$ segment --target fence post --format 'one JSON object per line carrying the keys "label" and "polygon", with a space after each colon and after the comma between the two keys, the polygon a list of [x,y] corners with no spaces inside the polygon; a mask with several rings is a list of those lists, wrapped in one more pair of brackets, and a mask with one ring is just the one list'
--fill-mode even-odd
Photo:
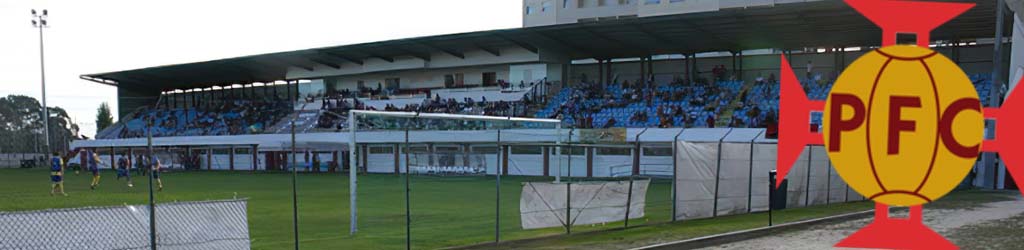
{"label": "fence post", "polygon": [[749,158],[749,162],[748,185],[748,200],[747,205],[748,209],[748,213],[752,213],[752,191],[753,187],[752,183],[753,175],[752,177],[753,171],[753,166],[755,143],[759,136],[765,132],[765,130],[761,130],[751,141],[750,147]]}
{"label": "fence post", "polygon": [[850,189],[849,184],[844,181],[844,185],[845,195],[844,202],[849,202],[849,193]]}
{"label": "fence post", "polygon": [[629,179],[629,186],[627,194],[627,200],[625,209],[624,228],[628,228],[629,222],[629,217],[631,206],[632,194],[634,182],[634,177],[632,174]]}
{"label": "fence post", "polygon": [[566,214],[565,218],[566,234],[571,234],[571,225],[572,223],[570,217],[571,219],[571,182],[566,181],[566,187],[567,185],[566,201]]}
{"label": "fence post", "polygon": [[671,221],[676,222],[677,204],[677,186],[678,156],[678,140],[681,135],[685,130],[685,127],[676,134],[672,142],[672,166],[673,168],[671,189],[672,208]]}
{"label": "fence post", "polygon": [[567,146],[568,148],[569,154],[567,157],[567,165],[566,169],[567,169],[566,175],[567,179],[571,179],[572,167],[572,159],[574,152],[572,145],[572,138],[575,127],[571,127],[569,133],[569,138],[567,142]]}
{"label": "fence post", "polygon": [[768,222],[769,228],[773,223],[772,213],[774,205],[774,197],[777,187],[776,182],[777,174],[776,170],[769,170],[769,182],[768,187],[769,195]]}
{"label": "fence post", "polygon": [[826,205],[830,205],[831,195],[830,197],[831,185],[831,175],[832,167],[831,162],[828,163],[827,172],[826,195]]}
{"label": "fence post", "polygon": [[645,128],[641,132],[636,135],[634,142],[635,143],[633,157],[631,175],[640,175],[640,157],[642,153],[641,143],[640,140],[640,136],[646,132],[649,128]]}
{"label": "fence post", "polygon": [[809,199],[810,188],[811,170],[813,155],[813,147],[811,146],[807,146],[808,151],[807,160],[807,167],[805,179],[806,184],[805,185],[805,202],[804,206],[807,207],[811,206]]}
{"label": "fence post", "polygon": [[713,201],[713,217],[717,217],[717,213],[718,201],[720,178],[720,174],[722,159],[722,145],[725,139],[732,131],[731,127],[728,132],[720,138],[718,146],[717,159],[715,179],[715,185]]}

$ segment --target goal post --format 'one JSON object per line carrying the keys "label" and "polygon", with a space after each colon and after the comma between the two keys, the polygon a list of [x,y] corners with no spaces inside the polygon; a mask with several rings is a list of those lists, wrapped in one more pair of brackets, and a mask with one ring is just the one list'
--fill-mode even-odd
{"label": "goal post", "polygon": [[[348,119],[349,179],[350,203],[350,235],[354,235],[358,230],[357,213],[357,177],[359,166],[357,159],[358,134],[362,126],[380,126],[384,129],[401,129],[405,131],[405,144],[409,144],[409,132],[411,124],[418,121],[416,131],[482,130],[497,130],[497,144],[501,145],[502,129],[510,128],[517,126],[537,127],[554,130],[555,156],[561,158],[561,145],[564,137],[561,127],[561,120],[555,119],[513,117],[435,113],[404,112],[361,110],[351,110],[348,115]],[[555,178],[556,183],[560,182],[562,173],[561,161],[559,161]],[[410,173],[407,168],[410,163],[406,160],[406,192],[408,196],[408,180]],[[475,138],[447,138],[451,142],[458,142],[465,139],[470,141]],[[503,174],[499,165],[495,174],[499,184],[501,174]],[[499,236],[496,228],[496,241]],[[367,169],[369,172],[369,164],[365,164]],[[369,121],[361,123],[361,119]],[[374,117],[379,120],[369,120]],[[429,123],[422,121],[434,121]],[[485,169],[484,174],[488,174]]]}

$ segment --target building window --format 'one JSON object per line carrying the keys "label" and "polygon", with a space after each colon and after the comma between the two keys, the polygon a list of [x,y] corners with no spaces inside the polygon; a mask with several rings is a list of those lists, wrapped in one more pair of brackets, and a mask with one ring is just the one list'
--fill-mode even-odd
{"label": "building window", "polygon": [[661,0],[644,0],[645,5],[651,5],[660,4]]}
{"label": "building window", "polygon": [[585,8],[586,6],[586,0],[577,0],[577,8]]}
{"label": "building window", "polygon": [[546,12],[552,9],[552,2],[550,1],[544,1],[542,4],[541,8],[541,12]]}
{"label": "building window", "polygon": [[678,3],[685,2],[685,0],[669,0],[669,3]]}
{"label": "building window", "polygon": [[568,9],[569,7],[570,0],[563,0],[563,6],[562,4],[563,9]]}
{"label": "building window", "polygon": [[598,0],[597,5],[598,6],[605,6],[606,4],[606,0]]}
{"label": "building window", "polygon": [[621,5],[631,5],[633,4],[632,2],[634,1],[630,0],[618,0],[618,4]]}
{"label": "building window", "polygon": [[533,14],[533,10],[531,6],[526,6],[525,9],[525,13],[526,15],[530,15]]}

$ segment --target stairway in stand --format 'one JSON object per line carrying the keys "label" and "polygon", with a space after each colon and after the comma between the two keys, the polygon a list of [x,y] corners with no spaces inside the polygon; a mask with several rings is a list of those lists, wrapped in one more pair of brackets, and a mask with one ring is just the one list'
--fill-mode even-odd
{"label": "stairway in stand", "polygon": [[738,93],[737,97],[732,100],[732,102],[723,109],[722,109],[721,113],[717,115],[717,119],[714,127],[728,127],[729,124],[731,124],[733,117],[733,112],[738,108],[742,107],[743,103],[741,101],[748,91],[753,88],[755,82],[746,82]]}

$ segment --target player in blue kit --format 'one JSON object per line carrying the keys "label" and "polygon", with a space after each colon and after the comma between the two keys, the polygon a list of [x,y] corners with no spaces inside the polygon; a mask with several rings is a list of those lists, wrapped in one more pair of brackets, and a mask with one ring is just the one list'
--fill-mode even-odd
{"label": "player in blue kit", "polygon": [[89,188],[94,190],[96,186],[98,186],[100,179],[99,165],[103,163],[100,159],[97,153],[93,152],[88,160],[88,170],[93,174],[92,180]]}
{"label": "player in blue kit", "polygon": [[117,179],[120,180],[123,176],[127,181],[128,187],[133,187],[133,185],[130,173],[130,167],[129,158],[123,156],[118,159],[117,164]]}
{"label": "player in blue kit", "polygon": [[63,159],[59,157],[59,153],[55,152],[51,158],[51,180],[52,184],[51,191],[51,196],[57,193],[59,193],[64,196],[68,196],[64,191],[63,181],[64,163]]}

